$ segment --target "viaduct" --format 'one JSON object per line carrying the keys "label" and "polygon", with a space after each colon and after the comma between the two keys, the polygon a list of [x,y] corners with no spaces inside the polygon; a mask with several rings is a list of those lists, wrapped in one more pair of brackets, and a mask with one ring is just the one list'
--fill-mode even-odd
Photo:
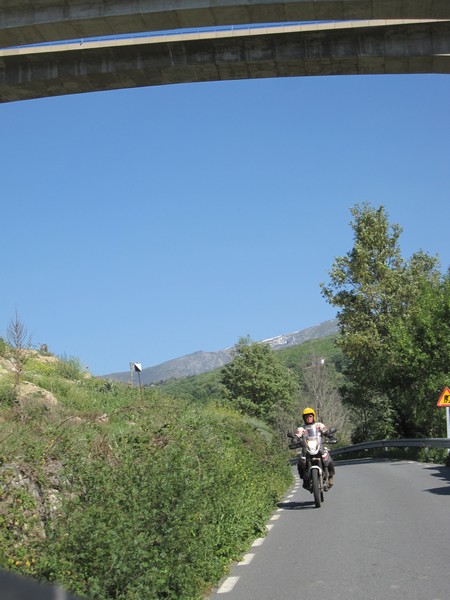
{"label": "viaduct", "polygon": [[[352,74],[450,73],[450,0],[109,0],[0,0],[0,101],[4,102],[83,92],[189,82],[274,77]],[[208,31],[199,28],[240,25],[240,28]],[[196,32],[167,34],[168,30],[198,28]],[[152,31],[152,35],[125,38],[123,34],[134,34]],[[253,28],[241,26],[267,23],[272,25]]]}

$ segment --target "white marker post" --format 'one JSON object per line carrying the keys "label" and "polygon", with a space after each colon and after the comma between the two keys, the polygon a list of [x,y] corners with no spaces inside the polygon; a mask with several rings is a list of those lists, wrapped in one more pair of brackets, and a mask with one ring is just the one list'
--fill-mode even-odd
{"label": "white marker post", "polygon": [[141,363],[133,363],[134,369],[134,371],[138,373],[138,379],[140,391],[141,399],[142,401],[142,389],[140,377],[140,373],[142,372],[142,368]]}
{"label": "white marker post", "polygon": [[[447,386],[442,393],[438,401],[437,406],[442,407],[446,407],[447,432],[447,438],[450,438],[450,390]],[[450,448],[447,453],[450,455]]]}

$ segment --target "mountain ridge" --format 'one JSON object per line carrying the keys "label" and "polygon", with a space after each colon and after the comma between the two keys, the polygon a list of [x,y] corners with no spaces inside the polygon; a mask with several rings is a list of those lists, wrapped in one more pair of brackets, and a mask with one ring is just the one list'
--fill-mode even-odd
{"label": "mountain ridge", "polygon": [[[140,374],[141,385],[149,385],[173,379],[183,378],[204,373],[220,368],[232,360],[234,346],[214,352],[197,351],[150,367],[144,368]],[[274,350],[291,347],[312,339],[317,339],[338,333],[337,319],[332,319],[302,330],[288,334],[284,334],[259,341],[267,344]],[[104,379],[127,382],[133,374],[127,371],[108,374],[100,377]]]}

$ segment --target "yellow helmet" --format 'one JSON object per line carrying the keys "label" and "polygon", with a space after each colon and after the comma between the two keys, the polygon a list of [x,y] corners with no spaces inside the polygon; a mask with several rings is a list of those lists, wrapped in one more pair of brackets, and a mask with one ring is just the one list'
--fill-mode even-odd
{"label": "yellow helmet", "polygon": [[303,420],[305,421],[307,415],[312,414],[314,418],[314,423],[316,420],[316,414],[313,408],[308,407],[306,408],[305,408],[302,414],[303,416]]}

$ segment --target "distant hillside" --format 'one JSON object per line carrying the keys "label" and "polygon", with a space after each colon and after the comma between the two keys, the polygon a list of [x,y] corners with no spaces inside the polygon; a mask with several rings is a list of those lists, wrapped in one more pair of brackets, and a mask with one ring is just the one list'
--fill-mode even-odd
{"label": "distant hillside", "polygon": [[[280,348],[277,354],[280,363],[290,370],[300,383],[303,379],[303,369],[310,365],[312,360],[316,357],[324,358],[328,366],[327,372],[330,379],[338,385],[342,382],[342,352],[335,344],[336,334],[332,334],[325,337],[307,340],[298,345]],[[223,399],[223,387],[221,383],[221,368],[215,370],[184,378],[168,380],[151,385],[156,385],[171,397],[182,399],[190,403],[207,403],[214,399]]]}
{"label": "distant hillside", "polygon": [[[231,361],[233,348],[229,348],[215,352],[208,352],[198,351],[142,370],[140,377],[142,385],[147,385],[168,380],[188,377],[212,371],[221,367]],[[325,337],[338,333],[337,320],[330,320],[321,324],[293,333],[278,336],[262,341],[269,344],[275,350],[292,347],[303,343],[306,341]],[[101,377],[105,379],[128,382],[131,374],[127,372],[113,373]]]}

